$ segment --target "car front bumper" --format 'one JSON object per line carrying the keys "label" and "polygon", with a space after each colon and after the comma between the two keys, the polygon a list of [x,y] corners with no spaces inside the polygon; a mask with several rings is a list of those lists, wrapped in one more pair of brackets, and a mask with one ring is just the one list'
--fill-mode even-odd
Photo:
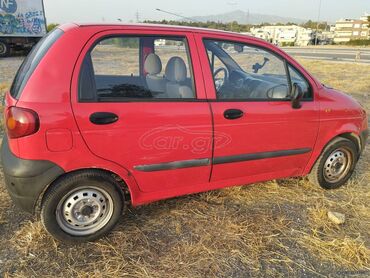
{"label": "car front bumper", "polygon": [[1,164],[2,164],[6,188],[11,198],[16,205],[26,211],[33,213],[38,199],[40,195],[51,182],[64,173],[64,170],[57,165],[50,161],[42,160],[27,160],[16,157],[11,151],[9,147],[7,136],[4,136],[1,148]]}

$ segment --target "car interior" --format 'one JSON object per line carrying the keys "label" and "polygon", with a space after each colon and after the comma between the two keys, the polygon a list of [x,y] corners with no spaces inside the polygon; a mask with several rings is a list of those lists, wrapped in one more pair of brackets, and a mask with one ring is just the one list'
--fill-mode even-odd
{"label": "car interior", "polygon": [[[210,54],[210,62],[212,70],[214,76],[217,98],[222,99],[289,99],[290,96],[291,86],[288,80],[288,75],[286,74],[284,69],[284,74],[277,74],[272,71],[268,71],[261,74],[259,71],[269,64],[270,60],[269,58],[265,57],[262,61],[256,60],[251,68],[247,70],[239,65],[228,53],[223,47],[223,44],[210,40],[205,40],[205,45],[207,50]],[[303,88],[303,89],[307,94],[308,88],[306,81],[296,78],[291,81],[298,84]],[[235,44],[234,47],[233,52],[243,52],[243,46]],[[214,62],[216,56],[221,62],[223,66],[216,68]],[[284,63],[281,60],[281,67],[284,68]],[[222,77],[219,77],[220,73],[224,73]],[[257,54],[255,58],[251,55],[255,60],[257,58]]]}
{"label": "car interior", "polygon": [[154,53],[150,53],[146,58],[144,64],[144,69],[146,73],[146,85],[149,90],[157,94],[153,94],[158,97],[169,98],[193,98],[194,96],[193,90],[187,85],[192,82],[187,76],[187,70],[186,65],[184,61],[181,57],[175,56],[171,57],[168,62],[165,69],[165,75],[160,76],[162,69],[162,63],[160,57]]}

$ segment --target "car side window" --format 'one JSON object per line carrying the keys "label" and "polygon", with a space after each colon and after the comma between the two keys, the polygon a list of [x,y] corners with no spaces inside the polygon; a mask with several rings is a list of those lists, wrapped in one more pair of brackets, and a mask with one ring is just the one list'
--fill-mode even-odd
{"label": "car side window", "polygon": [[[286,68],[285,61],[281,58],[266,50],[261,48],[240,43],[209,40],[204,40],[213,73],[218,99],[264,100],[281,99],[289,99],[290,90],[291,86]],[[214,62],[218,60],[222,61],[222,65]]]}
{"label": "car side window", "polygon": [[193,99],[196,95],[190,57],[187,42],[184,37],[141,36],[119,36],[105,38],[99,41],[86,55],[80,71],[79,82],[79,100],[92,102],[117,101],[127,101],[136,99],[140,100],[181,99]]}
{"label": "car side window", "polygon": [[94,68],[94,72],[95,76],[139,76],[139,47],[140,39],[136,37],[117,37],[115,38],[109,38],[101,41],[92,49],[91,54],[92,63]]}
{"label": "car side window", "polygon": [[294,68],[290,65],[287,67],[289,68],[289,72],[292,84],[297,83],[302,89],[304,96],[303,94],[303,99],[310,100],[308,99],[312,99],[312,91],[310,86],[307,80],[303,77],[301,73],[300,73]]}

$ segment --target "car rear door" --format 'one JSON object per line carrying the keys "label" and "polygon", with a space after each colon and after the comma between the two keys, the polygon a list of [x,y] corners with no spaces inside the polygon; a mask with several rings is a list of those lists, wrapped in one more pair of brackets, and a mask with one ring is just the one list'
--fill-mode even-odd
{"label": "car rear door", "polygon": [[[112,30],[96,34],[87,44],[78,60],[72,83],[72,107],[81,133],[90,150],[97,156],[117,163],[132,173],[140,188],[144,192],[164,191],[180,187],[195,186],[209,181],[211,167],[210,162],[212,155],[212,121],[210,108],[206,100],[202,74],[193,35],[185,32],[161,32],[141,29],[142,30]],[[146,77],[148,73],[144,66],[147,56],[153,52],[162,60],[163,68],[152,77],[164,84],[165,91],[152,91],[148,88]],[[186,79],[183,71],[181,59],[186,65]],[[172,59],[176,61],[167,67],[172,57],[181,57]],[[177,97],[179,91],[181,96]],[[155,69],[159,69],[158,64]]]}
{"label": "car rear door", "polygon": [[[319,115],[318,104],[314,97],[314,84],[298,70],[299,65],[287,60],[261,42],[225,36],[205,36],[198,34],[197,38],[207,91],[213,112],[214,129],[215,135],[219,133],[227,134],[230,139],[230,143],[219,147],[215,144],[212,175],[211,181],[242,178],[246,182],[298,175],[302,172],[310,157],[316,138],[319,126]],[[293,83],[299,83],[303,88],[305,95],[300,109],[293,109],[289,96]],[[224,77],[218,75],[226,75],[227,83],[223,84]],[[226,70],[217,70],[222,67]]]}

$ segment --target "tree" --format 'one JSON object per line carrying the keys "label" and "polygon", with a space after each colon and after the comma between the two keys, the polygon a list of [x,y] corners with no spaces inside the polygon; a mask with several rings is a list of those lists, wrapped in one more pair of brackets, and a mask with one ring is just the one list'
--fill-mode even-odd
{"label": "tree", "polygon": [[238,32],[249,32],[252,26],[254,25],[248,24],[240,24],[236,21],[226,23],[211,21],[205,22],[201,22],[179,21],[175,21],[173,20],[169,21],[165,20],[159,21],[153,21],[147,20],[143,22],[145,23],[149,23],[174,25],[187,26],[198,27],[216,29]]}
{"label": "tree", "polygon": [[307,21],[307,22],[301,25],[302,27],[312,29],[316,29],[318,27],[319,30],[324,30],[326,29],[328,25],[327,22],[317,22],[310,20]]}
{"label": "tree", "polygon": [[47,25],[47,32],[49,32],[56,28],[56,27],[60,25],[55,23],[51,23]]}

